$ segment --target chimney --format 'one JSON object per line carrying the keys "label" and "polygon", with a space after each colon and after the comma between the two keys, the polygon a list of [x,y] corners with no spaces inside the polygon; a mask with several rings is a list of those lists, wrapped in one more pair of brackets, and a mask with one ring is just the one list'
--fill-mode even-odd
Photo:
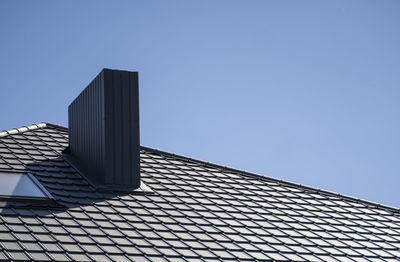
{"label": "chimney", "polygon": [[99,74],[68,107],[69,145],[69,154],[68,158],[75,166],[82,173],[94,184],[99,188],[114,190],[119,189],[137,189],[140,185],[140,154],[139,125],[138,78],[138,73],[118,70],[103,69]]}

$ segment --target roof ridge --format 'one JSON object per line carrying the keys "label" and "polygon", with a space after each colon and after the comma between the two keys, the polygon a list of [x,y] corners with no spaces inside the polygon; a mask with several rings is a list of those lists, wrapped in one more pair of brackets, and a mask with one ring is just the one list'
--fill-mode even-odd
{"label": "roof ridge", "polygon": [[45,126],[47,127],[51,127],[57,129],[63,130],[64,131],[68,131],[68,127],[67,127],[60,125],[47,122],[42,122],[47,125]]}
{"label": "roof ridge", "polygon": [[8,130],[4,130],[0,132],[0,137],[4,137],[4,136],[16,134],[24,132],[41,128],[46,127],[47,123],[43,122],[42,123],[34,124],[28,126],[24,126],[19,128],[15,128]]}
{"label": "roof ridge", "polygon": [[46,122],[41,122],[41,123],[29,125],[30,126],[23,126],[19,128],[15,128],[8,130],[4,130],[0,132],[0,137],[4,137],[4,136],[22,133],[28,131],[39,129],[41,128],[50,127],[58,129],[65,131],[69,129],[68,128],[63,126]]}
{"label": "roof ridge", "polygon": [[279,184],[283,184],[287,186],[291,186],[297,188],[301,188],[305,190],[312,191],[319,194],[323,195],[334,196],[339,198],[343,200],[347,200],[368,205],[369,206],[374,206],[385,210],[389,210],[393,212],[400,213],[400,208],[395,207],[388,205],[386,205],[371,201],[351,196],[345,195],[335,192],[323,189],[316,188],[314,187],[275,178],[265,175],[258,174],[244,170],[239,169],[226,166],[214,163],[180,155],[173,153],[167,152],[162,150],[140,145],[145,150],[151,151],[159,154],[168,155],[175,158],[180,158],[188,161],[195,162],[212,167],[217,168],[244,175],[278,183]]}
{"label": "roof ridge", "polygon": [[[335,192],[323,189],[316,188],[298,183],[291,182],[275,178],[265,175],[258,174],[248,171],[230,167],[215,163],[184,156],[154,148],[149,147],[141,145],[140,147],[148,151],[152,151],[159,154],[165,155],[169,155],[175,158],[180,158],[187,161],[194,162],[220,169],[236,173],[261,179],[296,188],[300,188],[304,190],[314,191],[314,192],[319,194],[324,195],[339,197],[340,199],[352,201],[356,203],[362,203],[371,206],[371,205],[385,210],[389,210],[393,212],[400,213],[400,208],[382,204],[367,200],[345,195]],[[21,127],[8,130],[0,131],[0,137],[4,137],[10,135],[22,133],[27,131],[34,130],[42,128],[49,127],[65,131],[68,131],[68,128],[63,126],[46,122],[39,123]]]}

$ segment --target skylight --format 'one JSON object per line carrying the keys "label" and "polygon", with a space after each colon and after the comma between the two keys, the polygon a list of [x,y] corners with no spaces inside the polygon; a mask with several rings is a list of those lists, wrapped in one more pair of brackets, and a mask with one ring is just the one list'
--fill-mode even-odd
{"label": "skylight", "polygon": [[42,198],[47,199],[52,197],[36,179],[33,175],[29,174],[21,173],[0,173],[0,197],[4,197],[11,198],[15,197],[18,198]]}

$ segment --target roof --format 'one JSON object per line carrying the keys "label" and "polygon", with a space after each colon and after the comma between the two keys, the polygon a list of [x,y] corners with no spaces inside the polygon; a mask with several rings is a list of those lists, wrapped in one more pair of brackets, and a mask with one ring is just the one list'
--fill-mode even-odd
{"label": "roof", "polygon": [[56,125],[42,123],[0,133],[0,171],[27,172],[32,173],[55,199],[55,204],[40,204],[32,202],[0,202],[0,260],[73,261],[225,261],[233,260],[254,261],[397,261],[400,257],[400,210],[320,190],[315,189],[168,153],[145,147],[141,147],[141,177],[147,189],[142,188],[133,192],[108,192],[96,190],[61,154],[68,144],[68,129]]}

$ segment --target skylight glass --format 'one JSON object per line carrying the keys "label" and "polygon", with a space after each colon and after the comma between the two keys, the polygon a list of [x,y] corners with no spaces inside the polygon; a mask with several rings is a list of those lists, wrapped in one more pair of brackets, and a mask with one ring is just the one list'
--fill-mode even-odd
{"label": "skylight glass", "polygon": [[0,196],[11,197],[17,197],[40,198],[49,198],[49,195],[36,179],[32,175],[21,173],[0,173]]}

